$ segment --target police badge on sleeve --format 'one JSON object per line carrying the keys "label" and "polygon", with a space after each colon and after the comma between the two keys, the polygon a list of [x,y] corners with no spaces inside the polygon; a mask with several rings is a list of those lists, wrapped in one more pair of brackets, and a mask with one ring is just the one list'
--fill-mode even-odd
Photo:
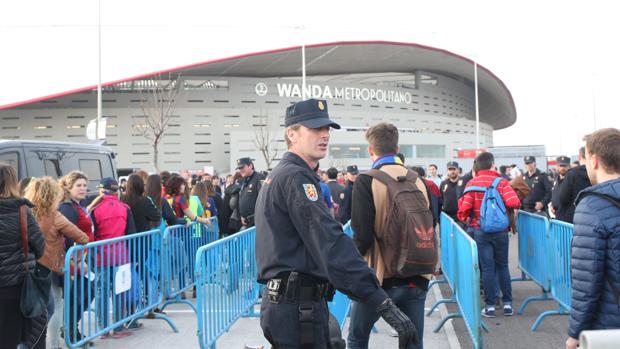
{"label": "police badge on sleeve", "polygon": [[312,184],[303,184],[304,191],[307,198],[312,201],[317,201],[318,199],[318,193],[315,186]]}

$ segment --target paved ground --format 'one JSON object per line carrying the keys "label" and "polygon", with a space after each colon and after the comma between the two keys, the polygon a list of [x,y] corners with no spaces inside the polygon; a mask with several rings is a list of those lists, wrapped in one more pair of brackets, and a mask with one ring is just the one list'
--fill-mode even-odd
{"label": "paved ground", "polygon": [[[547,317],[542,323],[537,332],[531,332],[530,328],[539,314],[546,310],[555,309],[554,303],[550,301],[530,303],[523,315],[515,315],[511,317],[503,317],[500,313],[496,319],[484,319],[490,331],[484,338],[484,348],[530,349],[535,348],[562,348],[566,338],[567,316],[559,316]],[[179,328],[179,333],[174,333],[164,320],[142,320],[145,328],[135,331],[129,338],[96,340],[95,348],[105,349],[130,348],[134,349],[145,348],[151,349],[164,348],[199,348],[196,333],[196,316],[190,308],[184,305],[174,305],[166,309],[169,316]],[[446,307],[440,307],[432,316],[426,318],[424,337],[425,349],[449,349],[472,348],[472,344],[462,319],[452,319],[436,334],[432,330],[446,311]],[[217,342],[217,348],[242,349],[246,346],[256,347],[261,346],[269,347],[261,332],[258,318],[241,318]],[[391,336],[389,326],[381,320],[377,325],[378,333],[371,335],[370,348],[397,348],[396,338]],[[540,294],[540,289],[531,282],[513,282],[513,292],[515,312],[527,296]],[[517,237],[512,235],[510,243],[511,274],[518,277],[521,273],[517,268]],[[439,287],[435,286],[428,294],[426,308],[430,307],[441,292],[447,297],[451,293],[446,286]],[[455,305],[448,305],[448,311],[456,311]],[[345,325],[344,338],[346,338],[348,325]]]}
{"label": "paved ground", "polygon": [[[174,333],[164,320],[141,320],[144,324],[143,328],[133,332],[131,336],[120,339],[97,339],[93,348],[107,349],[130,348],[134,349],[143,348],[153,349],[162,348],[198,348],[199,346],[196,334],[196,317],[193,311],[184,305],[174,305],[166,309],[167,313],[179,328],[179,333]],[[228,349],[243,349],[247,346],[254,347],[263,346],[267,349],[269,345],[262,335],[258,318],[242,318],[236,322],[233,327],[218,340],[217,347]],[[424,340],[426,348],[441,349],[459,349],[458,341],[450,324],[437,333],[433,333],[432,330],[440,319],[440,312],[446,313],[444,308],[437,311],[430,317],[426,318]],[[370,348],[397,348],[397,339],[391,336],[389,326],[381,320],[377,325],[378,333],[371,335]],[[430,291],[427,300],[427,308],[435,301],[434,291]],[[342,336],[346,339],[348,323]],[[449,336],[453,341],[450,347]]]}

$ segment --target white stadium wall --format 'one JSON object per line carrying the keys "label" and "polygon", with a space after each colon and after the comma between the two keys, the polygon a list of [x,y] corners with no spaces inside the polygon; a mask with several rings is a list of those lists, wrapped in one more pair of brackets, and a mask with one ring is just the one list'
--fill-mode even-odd
{"label": "white stadium wall", "polygon": [[[315,97],[327,99],[330,117],[343,126],[343,130],[332,132],[329,157],[322,162],[322,167],[332,166],[341,167],[355,162],[362,168],[369,168],[370,162],[365,151],[364,129],[382,121],[393,123],[400,129],[400,143],[410,165],[438,164],[442,170],[446,162],[455,158],[457,149],[475,149],[475,131],[474,92],[471,86],[453,78],[434,73],[423,73],[429,78],[423,82],[413,74],[409,84],[368,79],[370,74],[360,74],[360,83],[355,83],[355,76],[347,75],[345,81],[336,76],[307,77],[308,93]],[[282,124],[286,107],[293,102],[301,100],[301,78],[262,78],[185,76],[183,81],[211,81],[198,88],[181,89],[172,121],[160,148],[160,168],[168,170],[197,170],[209,165],[220,173],[228,173],[238,157],[249,156],[255,159],[258,170],[267,168],[262,156],[257,150],[252,141],[257,131],[268,127],[277,140],[281,155],[284,149]],[[86,124],[96,116],[96,92],[88,91],[0,111],[0,139],[29,139],[77,142],[86,143]],[[107,144],[118,153],[117,167],[135,167],[151,170],[152,150],[147,141],[132,129],[133,117],[143,115],[140,107],[141,93],[134,91],[120,92],[111,88],[103,93],[103,116],[108,119]],[[493,146],[492,126],[481,122],[481,147]]]}

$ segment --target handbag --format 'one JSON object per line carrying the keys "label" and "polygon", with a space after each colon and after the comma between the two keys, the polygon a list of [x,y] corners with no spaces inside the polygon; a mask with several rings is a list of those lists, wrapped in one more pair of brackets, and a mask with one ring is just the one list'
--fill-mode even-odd
{"label": "handbag", "polygon": [[19,209],[19,214],[20,228],[25,260],[24,264],[26,271],[23,282],[20,300],[20,308],[23,316],[27,318],[34,318],[40,316],[47,308],[51,287],[51,270],[37,262],[34,269],[30,270],[28,264],[28,249],[27,226],[26,222],[27,216],[26,206],[22,205]]}

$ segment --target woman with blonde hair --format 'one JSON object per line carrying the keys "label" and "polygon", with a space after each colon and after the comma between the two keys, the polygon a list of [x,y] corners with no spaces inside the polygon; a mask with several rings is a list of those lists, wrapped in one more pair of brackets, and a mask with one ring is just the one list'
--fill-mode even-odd
{"label": "woman with blonde hair", "polygon": [[31,180],[26,188],[24,196],[35,205],[32,211],[45,239],[45,252],[38,262],[53,271],[51,293],[48,305],[48,313],[51,349],[60,348],[60,328],[62,320],[62,288],[65,257],[65,236],[80,244],[85,244],[89,242],[88,236],[61,214],[58,210],[59,204],[63,197],[63,191],[56,181],[50,177],[44,177]]}
{"label": "woman with blonde hair", "polygon": [[[93,229],[93,225],[91,220],[81,203],[86,197],[88,189],[88,178],[83,172],[77,171],[72,171],[58,180],[63,193],[63,200],[60,204],[58,209],[60,213],[87,235],[90,242],[94,241]],[[84,279],[71,283],[70,290],[64,290],[70,293],[69,313],[71,326],[66,330],[73,343],[81,340],[82,336],[78,329],[77,324],[81,320],[83,312],[77,311],[91,302],[90,296],[88,291],[90,283],[92,290],[94,286],[88,276],[87,270],[83,270],[80,274],[71,276]],[[70,237],[65,240],[65,250],[67,250],[75,243]]]}
{"label": "woman with blonde hair", "polygon": [[[31,211],[33,205],[26,199],[20,198],[17,174],[15,168],[9,165],[0,163],[0,259],[3,263],[0,263],[0,347],[7,348],[15,348],[24,340],[32,334],[33,321],[26,318],[20,308],[20,301],[26,270],[23,266],[27,263],[29,270],[36,268],[36,260],[43,256],[45,245],[44,239]],[[21,212],[26,212],[25,218],[26,228],[24,232],[26,236],[28,251],[26,256],[24,250],[20,225]]]}

